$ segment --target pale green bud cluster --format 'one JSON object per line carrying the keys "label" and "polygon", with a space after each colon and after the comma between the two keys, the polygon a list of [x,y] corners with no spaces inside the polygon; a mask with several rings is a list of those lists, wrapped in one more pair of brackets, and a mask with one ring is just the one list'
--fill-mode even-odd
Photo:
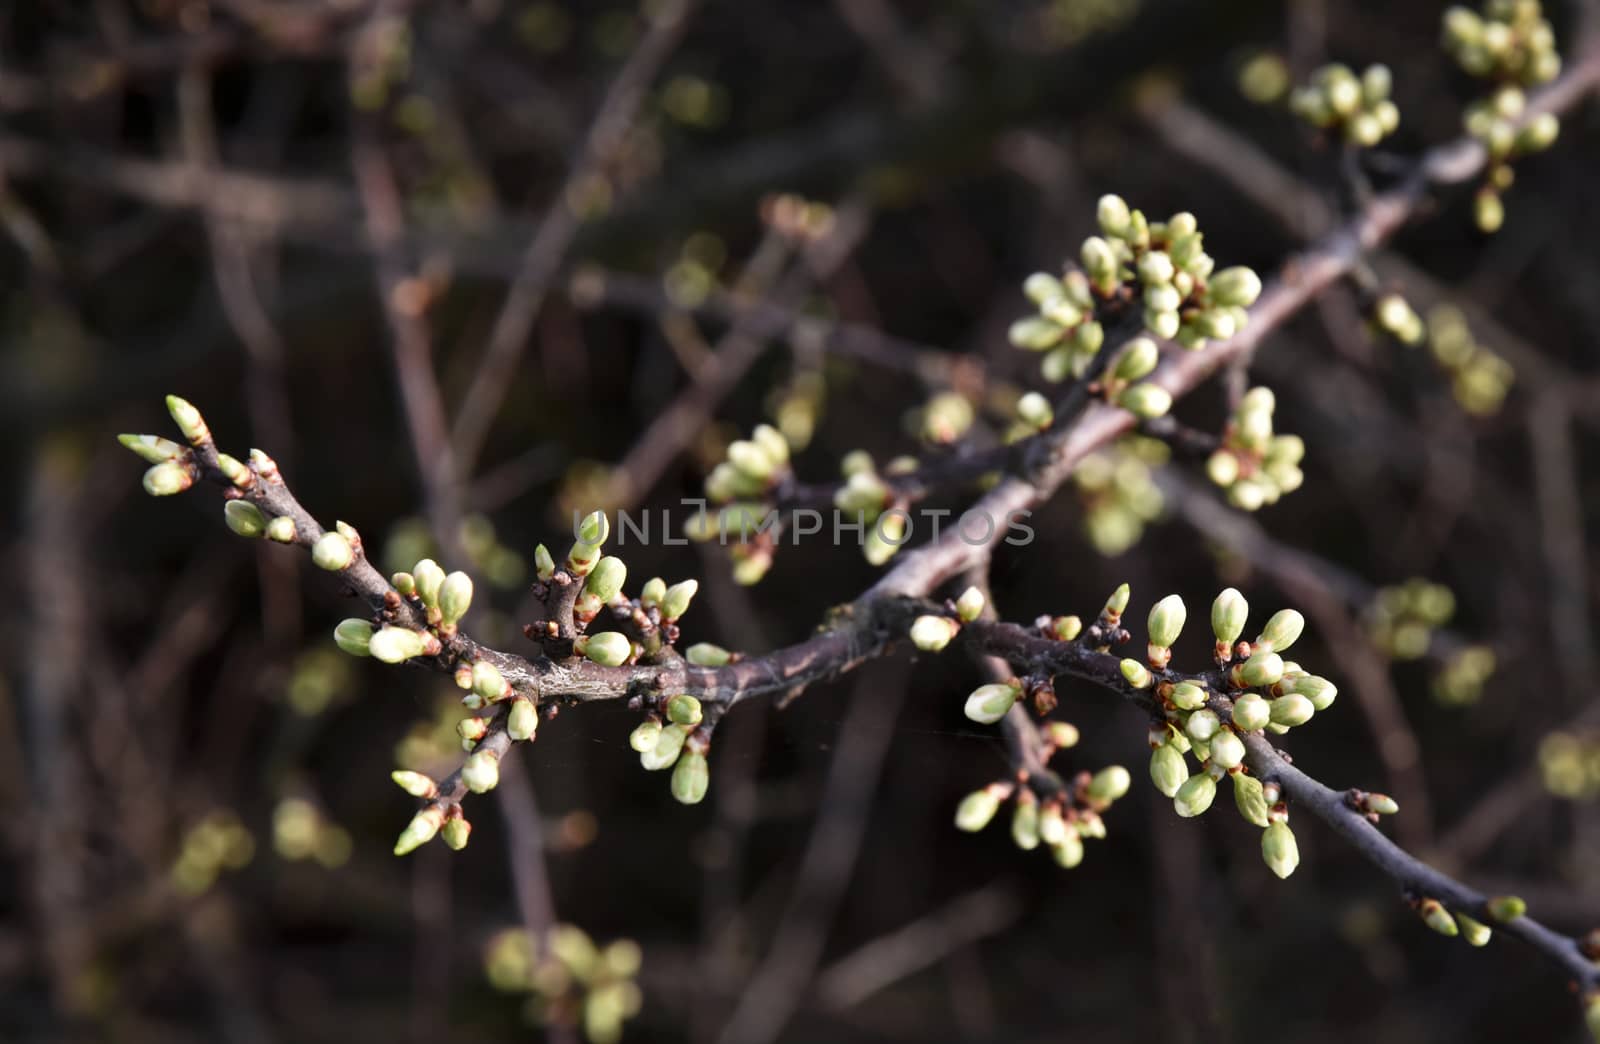
{"label": "pale green bud cluster", "polygon": [[705,495],[712,503],[723,504],[743,500],[760,500],[789,473],[790,443],[776,428],[763,424],[756,427],[749,439],[736,440],[728,445],[723,461],[719,462],[708,476],[705,483]]}
{"label": "pale green bud cluster", "polygon": [[1486,646],[1474,645],[1456,651],[1433,679],[1432,692],[1435,699],[1444,706],[1461,706],[1476,703],[1481,697],[1484,686],[1496,670],[1497,662],[1493,650]]}
{"label": "pale green bud cluster", "polygon": [[1230,503],[1244,510],[1253,511],[1270,504],[1299,488],[1305,479],[1300,467],[1304,454],[1304,444],[1299,436],[1276,433],[1274,429],[1275,395],[1266,387],[1255,387],[1246,392],[1225,428],[1221,446],[1207,459],[1206,470],[1211,482],[1225,489]]}
{"label": "pale green bud cluster", "polygon": [[223,872],[241,870],[253,860],[256,850],[256,839],[233,812],[218,810],[207,815],[187,830],[182,840],[179,853],[169,869],[171,885],[182,895],[197,896],[209,891]]}
{"label": "pale green bud cluster", "polygon": [[1587,801],[1600,794],[1600,734],[1573,730],[1557,730],[1546,735],[1539,744],[1537,761],[1541,782],[1548,793],[1563,799]]}
{"label": "pale green bud cluster", "polygon": [[[1128,410],[1142,419],[1153,419],[1163,416],[1171,409],[1172,397],[1167,390],[1153,383],[1139,383],[1154,371],[1159,361],[1159,350],[1155,342],[1145,337],[1137,337],[1125,344],[1115,357],[1103,382],[1105,399]],[[1165,255],[1151,254],[1146,257],[1159,257]]]}
{"label": "pale green bud cluster", "polygon": [[1139,542],[1147,525],[1159,518],[1165,506],[1163,495],[1155,480],[1155,469],[1165,463],[1170,455],[1168,447],[1160,440],[1129,434],[1106,448],[1086,455],[1073,472],[1072,481],[1080,500],[1083,532],[1099,554],[1111,557],[1124,553]]}
{"label": "pale green bud cluster", "polygon": [[601,948],[577,926],[562,924],[553,927],[541,941],[522,928],[507,929],[491,939],[484,952],[484,970],[491,985],[502,992],[528,995],[527,1009],[547,1025],[578,1026],[582,1038],[595,1044],[615,1044],[623,1038],[625,1022],[639,1013],[644,996],[635,981],[642,963],[642,950],[633,940],[621,939]]}
{"label": "pale green bud cluster", "polygon": [[[1132,778],[1125,767],[1112,765],[1094,774],[1082,773],[1069,793],[1055,793],[1042,799],[1028,785],[1000,780],[965,796],[956,808],[955,825],[964,832],[979,832],[994,820],[1006,800],[1014,801],[1009,830],[1013,843],[1027,852],[1044,847],[1060,867],[1071,869],[1082,863],[1085,839],[1102,839],[1107,832],[1101,815],[1129,790]],[[1069,736],[1051,737],[1052,745],[1058,748],[1076,743],[1076,730]]]}
{"label": "pale green bud cluster", "polygon": [[1290,109],[1299,117],[1317,128],[1341,134],[1348,143],[1371,148],[1398,129],[1400,113],[1390,96],[1392,91],[1392,73],[1386,65],[1371,65],[1358,76],[1346,65],[1335,63],[1317,69],[1308,84],[1297,88],[1289,96]]}
{"label": "pale green bud cluster", "polygon": [[1428,317],[1429,348],[1437,364],[1450,380],[1454,398],[1463,409],[1474,416],[1491,416],[1499,412],[1515,378],[1514,370],[1504,358],[1476,341],[1463,314],[1453,306],[1442,304],[1430,310]]}
{"label": "pale green bud cluster", "polygon": [[1461,911],[1449,911],[1439,900],[1429,897],[1424,897],[1414,902],[1413,906],[1424,924],[1441,935],[1451,938],[1460,937],[1470,945],[1480,947],[1488,943],[1492,935],[1491,928]]}
{"label": "pale green bud cluster", "polygon": [[1451,7],[1443,15],[1443,45],[1464,71],[1477,77],[1534,87],[1552,80],[1560,73],[1561,59],[1556,48],[1553,29],[1545,18],[1539,0],[1486,0],[1481,14],[1464,7]]}
{"label": "pale green bud cluster", "polygon": [[1456,605],[1454,595],[1448,587],[1419,578],[1413,578],[1401,584],[1381,588],[1365,615],[1366,627],[1375,645],[1395,660],[1415,660],[1426,654],[1435,631],[1447,625],[1453,617]]}
{"label": "pale green bud cluster", "polygon": [[671,768],[670,790],[674,799],[684,804],[696,804],[703,800],[709,788],[708,733],[698,731],[705,718],[700,700],[686,694],[671,696],[665,703],[666,724],[654,713],[634,729],[629,738],[630,747],[639,753],[641,766],[648,771],[661,771]]}
{"label": "pale green bud cluster", "polygon": [[1008,333],[1009,340],[1016,348],[1043,353],[1042,371],[1046,379],[1054,383],[1083,373],[1104,342],[1104,329],[1094,317],[1096,301],[1084,272],[1071,269],[1061,278],[1045,273],[1036,273],[1025,279],[1023,291],[1036,307],[1039,313],[1013,322]]}

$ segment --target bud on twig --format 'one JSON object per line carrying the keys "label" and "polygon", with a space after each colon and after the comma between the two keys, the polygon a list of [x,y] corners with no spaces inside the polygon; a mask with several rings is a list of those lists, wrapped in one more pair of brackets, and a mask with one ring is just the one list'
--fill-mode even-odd
{"label": "bud on twig", "polygon": [[258,538],[264,536],[267,529],[268,521],[264,514],[255,504],[242,499],[227,501],[224,506],[225,522],[230,530],[240,536],[248,538]]}
{"label": "bud on twig", "polygon": [[432,839],[443,824],[444,812],[436,807],[429,807],[418,812],[398,838],[394,847],[394,855],[399,856],[406,855]]}
{"label": "bud on twig", "polygon": [[1020,686],[1014,682],[986,684],[973,691],[967,699],[964,710],[966,717],[976,722],[984,724],[994,724],[1004,717],[1021,693]]}
{"label": "bud on twig", "polygon": [[334,631],[334,638],[338,649],[352,656],[365,657],[370,656],[369,645],[374,633],[373,625],[367,620],[351,618],[339,622]]}
{"label": "bud on twig", "polygon": [[924,615],[917,618],[910,627],[909,635],[913,643],[919,650],[927,652],[937,652],[945,648],[960,631],[960,625],[944,616]]}
{"label": "bud on twig", "polygon": [[1297,868],[1299,861],[1299,853],[1295,837],[1287,823],[1281,820],[1274,820],[1262,833],[1261,848],[1264,861],[1271,871],[1281,879],[1286,879]]}
{"label": "bud on twig", "polygon": [[412,771],[402,770],[396,770],[391,773],[392,780],[403,790],[412,796],[423,799],[430,799],[438,795],[437,786],[434,780],[424,774]]}

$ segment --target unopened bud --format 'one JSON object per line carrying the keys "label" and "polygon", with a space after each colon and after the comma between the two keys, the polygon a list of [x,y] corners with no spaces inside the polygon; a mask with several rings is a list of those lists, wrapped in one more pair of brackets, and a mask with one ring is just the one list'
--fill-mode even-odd
{"label": "unopened bud", "polygon": [[1173,685],[1168,697],[1174,706],[1182,710],[1194,711],[1204,707],[1208,697],[1207,692],[1197,684],[1184,680]]}
{"label": "unopened bud", "polygon": [[1036,429],[1044,429],[1049,427],[1053,420],[1053,410],[1049,401],[1046,397],[1036,392],[1028,392],[1019,398],[1016,408],[1018,418],[1024,423]]}
{"label": "unopened bud", "polygon": [[1087,792],[1090,799],[1096,802],[1108,804],[1124,796],[1131,787],[1132,779],[1128,770],[1120,765],[1111,765],[1094,774],[1089,781]]}
{"label": "unopened bud", "polygon": [[1172,394],[1165,389],[1149,383],[1141,383],[1127,388],[1118,396],[1117,404],[1142,419],[1150,420],[1165,416],[1172,406]]}
{"label": "unopened bud", "polygon": [[1486,925],[1462,913],[1456,912],[1454,918],[1461,935],[1469,945],[1476,947],[1482,947],[1490,941],[1493,931]]}
{"label": "unopened bud", "polygon": [[198,446],[209,440],[210,435],[208,428],[199,411],[190,403],[175,395],[167,395],[166,402],[170,414],[188,441],[193,445]]}
{"label": "unopened bud", "polygon": [[1259,731],[1266,728],[1270,720],[1270,706],[1262,696],[1254,693],[1245,693],[1234,700],[1231,715],[1233,723],[1237,728],[1249,732]]}
{"label": "unopened bud", "polygon": [[458,570],[447,575],[439,590],[439,607],[441,619],[445,628],[453,628],[470,609],[473,596],[473,580],[465,573]]}
{"label": "unopened bud", "polygon": [[391,773],[392,780],[404,791],[414,797],[425,799],[430,799],[437,795],[437,786],[434,780],[422,773],[404,770],[396,770]]}
{"label": "unopened bud", "polygon": [[373,625],[367,620],[351,618],[339,622],[334,631],[334,637],[337,647],[342,651],[352,656],[365,657],[370,655],[369,645],[374,633]]}
{"label": "unopened bud", "polygon": [[427,638],[424,634],[402,627],[384,626],[371,635],[368,644],[368,652],[374,658],[384,663],[397,664],[422,655],[427,651]]}
{"label": "unopened bud", "polygon": [[1153,676],[1147,668],[1136,660],[1125,657],[1119,664],[1122,675],[1129,684],[1136,689],[1146,689],[1153,683]]}
{"label": "unopened bud", "polygon": [[1280,653],[1290,647],[1301,635],[1305,623],[1303,615],[1292,609],[1284,609],[1274,614],[1268,621],[1255,643],[1257,647],[1263,651]]}
{"label": "unopened bud", "polygon": [[1058,721],[1051,721],[1045,727],[1045,736],[1050,745],[1058,749],[1066,749],[1076,746],[1080,738],[1078,729],[1070,723]]}
{"label": "unopened bud", "polygon": [[1118,380],[1129,382],[1138,381],[1150,374],[1159,362],[1159,350],[1154,342],[1148,338],[1139,337],[1127,342],[1118,357],[1113,372],[1113,377]]}
{"label": "unopened bud", "polygon": [[693,750],[686,750],[677,761],[671,779],[671,793],[676,800],[684,804],[697,804],[703,799],[707,792],[709,784],[709,771],[708,760],[703,753]]}
{"label": "unopened bud", "polygon": [[174,441],[154,435],[122,434],[118,436],[119,443],[150,464],[158,464],[179,456],[185,451],[184,447]]}
{"label": "unopened bud", "polygon": [[614,667],[622,665],[632,654],[632,642],[621,632],[602,632],[587,637],[582,648],[583,655],[593,662],[603,666]]}
{"label": "unopened bud", "polygon": [[976,722],[984,724],[994,724],[1006,715],[1020,694],[1020,687],[1013,683],[992,683],[981,686],[969,695],[964,708],[965,717]]}
{"label": "unopened bud", "polygon": [[625,582],[627,574],[627,567],[619,557],[607,556],[601,558],[585,580],[584,592],[603,604],[608,604],[619,594]]}
{"label": "unopened bud", "polygon": [[498,756],[491,750],[484,749],[472,753],[463,764],[460,773],[461,779],[473,793],[485,793],[493,789],[499,782]]}
{"label": "unopened bud", "polygon": [[1163,647],[1169,647],[1174,644],[1181,632],[1186,621],[1186,607],[1180,596],[1173,594],[1159,600],[1151,610],[1147,621],[1150,644]]}
{"label": "unopened bud", "polygon": [[1236,806],[1241,816],[1247,821],[1264,828],[1269,826],[1268,810],[1269,806],[1264,795],[1264,788],[1258,779],[1242,771],[1230,774]]}
{"label": "unopened bud", "polygon": [[685,658],[691,665],[714,668],[725,666],[731,661],[732,655],[729,651],[719,646],[709,643],[697,643],[688,648],[685,652]]}
{"label": "unopened bud", "polygon": [[1449,937],[1457,936],[1459,930],[1455,920],[1439,901],[1431,898],[1424,898],[1417,906],[1418,914],[1429,927],[1440,934]]}
{"label": "unopened bud", "polygon": [[555,570],[554,560],[547,546],[541,543],[535,548],[535,568],[538,579],[542,581],[548,581],[553,577]]}
{"label": "unopened bud", "polygon": [[1256,301],[1262,290],[1261,280],[1253,270],[1244,266],[1234,266],[1216,273],[1209,282],[1208,289],[1211,302],[1224,306],[1248,307]]}
{"label": "unopened bud", "polygon": [[1100,228],[1107,236],[1120,237],[1128,230],[1131,218],[1130,208],[1123,198],[1113,193],[1101,196],[1097,204],[1097,220]]}
{"label": "unopened bud", "polygon": [[690,579],[673,585],[667,589],[662,600],[662,617],[669,621],[678,619],[687,611],[698,589],[698,580]]}
{"label": "unopened bud", "polygon": [[969,794],[964,797],[958,806],[955,817],[955,823],[958,829],[969,833],[980,831],[989,824],[997,813],[1006,791],[1002,785],[992,784],[987,787]]}
{"label": "unopened bud", "polygon": [[293,519],[286,515],[272,518],[265,529],[266,538],[275,542],[286,544],[293,543],[297,537],[297,531]]}
{"label": "unopened bud", "polygon": [[1238,681],[1244,686],[1253,687],[1271,685],[1279,681],[1283,674],[1283,662],[1280,656],[1273,652],[1266,651],[1256,653],[1235,669]]}
{"label": "unopened bud", "polygon": [[1290,728],[1302,725],[1313,717],[1315,708],[1307,698],[1296,693],[1290,693],[1269,702],[1271,723]]}
{"label": "unopened bud", "polygon": [[1192,739],[1203,743],[1208,742],[1217,735],[1221,727],[1220,718],[1215,712],[1207,708],[1202,708],[1190,714],[1185,725],[1185,733]]}
{"label": "unopened bud", "polygon": [[224,507],[225,521],[229,529],[238,535],[248,538],[258,538],[265,534],[268,522],[263,512],[254,504],[245,500],[229,500]]}
{"label": "unopened bud", "polygon": [[687,727],[676,724],[671,724],[661,728],[654,745],[647,751],[641,752],[640,763],[645,769],[651,771],[663,770],[675,764],[683,750],[688,731]]}
{"label": "unopened bud", "polygon": [[1216,781],[1207,773],[1200,773],[1189,777],[1178,789],[1174,796],[1174,807],[1179,817],[1190,818],[1199,816],[1209,809],[1216,795]]}
{"label": "unopened bud", "polygon": [[976,586],[966,588],[956,602],[957,615],[963,623],[969,623],[979,618],[985,607],[985,596]]}
{"label": "unopened bud", "polygon": [[594,511],[585,517],[580,523],[577,530],[577,542],[597,549],[601,545],[603,545],[610,535],[610,524],[603,511]]}
{"label": "unopened bud", "polygon": [[1163,795],[1170,798],[1175,796],[1178,790],[1190,776],[1185,756],[1169,743],[1164,743],[1153,750],[1150,762],[1150,774],[1152,782]]}
{"label": "unopened bud", "polygon": [[519,697],[513,700],[507,715],[507,723],[506,730],[511,739],[518,741],[526,741],[533,738],[537,730],[539,720],[537,711],[531,700]]}
{"label": "unopened bud", "polygon": [[457,816],[445,822],[440,832],[440,837],[449,848],[456,851],[464,849],[468,843],[471,831],[471,824],[463,817]]}
{"label": "unopened bud", "polygon": [[1242,764],[1246,753],[1245,745],[1238,735],[1228,729],[1220,729],[1208,742],[1211,762],[1224,768],[1232,769]]}
{"label": "unopened bud", "polygon": [[349,541],[343,534],[336,532],[326,532],[317,540],[312,549],[312,557],[315,564],[322,569],[330,571],[340,571],[349,567],[354,559],[354,552]]}
{"label": "unopened bud", "polygon": [[185,491],[194,484],[195,478],[193,471],[179,460],[171,459],[154,465],[145,472],[142,482],[144,490],[151,496],[169,496]]}
{"label": "unopened bud", "polygon": [[1492,897],[1486,901],[1487,912],[1495,920],[1501,923],[1508,923],[1522,917],[1526,911],[1526,903],[1522,898],[1510,895]]}
{"label": "unopened bud", "polygon": [[686,726],[698,725],[704,718],[701,703],[696,697],[686,694],[680,694],[672,697],[667,701],[666,710],[667,717],[671,722]]}
{"label": "unopened bud", "polygon": [[636,752],[643,753],[653,750],[659,740],[662,730],[662,723],[655,718],[651,717],[642,722],[629,734],[629,746]]}
{"label": "unopened bud", "polygon": [[959,633],[960,625],[944,616],[925,615],[917,618],[913,623],[909,632],[913,644],[920,650],[930,652],[941,651]]}
{"label": "unopened bud", "polygon": [[1067,869],[1071,869],[1081,864],[1084,854],[1084,849],[1081,837],[1075,827],[1069,827],[1059,842],[1051,846],[1052,855],[1058,865]]}
{"label": "unopened bud", "polygon": [[436,807],[429,807],[417,813],[396,841],[393,852],[397,856],[405,855],[431,840],[438,832],[443,823],[444,812]]}
{"label": "unopened bud", "polygon": [[1262,833],[1261,848],[1264,861],[1271,871],[1281,879],[1285,879],[1293,873],[1299,862],[1299,852],[1294,835],[1286,822],[1279,820],[1270,823]]}

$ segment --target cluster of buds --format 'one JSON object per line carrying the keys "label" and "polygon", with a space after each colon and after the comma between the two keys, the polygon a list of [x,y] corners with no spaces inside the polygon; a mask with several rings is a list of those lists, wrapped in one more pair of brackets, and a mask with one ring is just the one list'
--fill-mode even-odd
{"label": "cluster of buds", "polygon": [[585,1037],[594,1044],[613,1044],[621,1038],[624,1022],[639,1013],[643,996],[635,981],[642,962],[642,950],[636,942],[623,938],[600,948],[583,930],[567,923],[551,927],[539,945],[524,927],[510,928],[491,937],[484,951],[485,974],[492,986],[502,992],[527,996],[526,1014],[531,1022],[547,1026],[581,1026]]}
{"label": "cluster of buds", "polygon": [[1480,699],[1485,685],[1496,669],[1497,661],[1493,650],[1484,645],[1472,645],[1455,652],[1435,676],[1432,682],[1432,693],[1435,700],[1445,706],[1462,706],[1475,703]]}
{"label": "cluster of buds", "polygon": [[1543,785],[1551,795],[1570,800],[1590,800],[1600,793],[1600,731],[1571,731],[1559,730],[1550,733],[1541,740],[1538,751],[1538,764]]}
{"label": "cluster of buds", "polygon": [[[1160,338],[1177,340],[1187,348],[1201,349],[1208,339],[1228,339],[1248,321],[1247,309],[1258,298],[1262,285],[1254,270],[1240,266],[1216,272],[1214,259],[1205,253],[1196,218],[1186,211],[1154,224],[1117,195],[1105,195],[1098,201],[1097,218],[1102,234],[1085,239],[1080,250],[1081,268],[1071,268],[1061,277],[1039,272],[1028,277],[1022,289],[1039,311],[1012,324],[1009,337],[1016,347],[1045,353],[1042,370],[1046,379],[1054,382],[1083,374],[1104,343],[1105,331],[1097,315],[1103,307],[1113,313],[1134,305],[1142,310],[1144,327]],[[1156,409],[1159,389],[1152,386],[1122,404],[1143,416],[1160,416],[1166,408]]]}
{"label": "cluster of buds", "polygon": [[1298,435],[1274,433],[1275,395],[1266,387],[1254,387],[1243,396],[1224,430],[1221,445],[1208,459],[1205,470],[1212,482],[1226,490],[1230,503],[1244,510],[1254,511],[1301,487],[1305,477],[1299,466],[1304,454],[1304,443]]}
{"label": "cluster of buds", "polygon": [[1515,179],[1510,163],[1515,158],[1547,149],[1559,136],[1559,119],[1548,112],[1520,123],[1526,103],[1524,88],[1550,82],[1562,68],[1553,32],[1538,0],[1488,0],[1481,15],[1461,6],[1446,10],[1443,22],[1443,44],[1467,73],[1497,84],[1491,95],[1468,106],[1463,117],[1467,132],[1483,142],[1491,158],[1482,184],[1475,197],[1475,219],[1482,232],[1493,233],[1502,226],[1505,214],[1502,196]]}
{"label": "cluster of buds", "polygon": [[1289,98],[1290,109],[1298,116],[1317,128],[1341,134],[1348,143],[1363,147],[1373,147],[1398,128],[1401,113],[1391,99],[1392,75],[1388,66],[1377,64],[1367,67],[1359,77],[1346,65],[1335,63],[1317,69],[1309,84],[1294,89]]}
{"label": "cluster of buds", "polygon": [[725,458],[712,469],[704,484],[705,495],[716,512],[702,512],[689,521],[684,532],[691,539],[702,541],[721,540],[728,545],[736,582],[751,586],[764,577],[772,565],[774,538],[760,526],[771,504],[774,493],[791,475],[789,442],[779,430],[764,424],[756,426],[750,438],[732,441],[726,448]]}
{"label": "cluster of buds", "polygon": [[630,747],[639,754],[642,767],[649,771],[672,769],[671,794],[682,804],[696,804],[703,800],[709,786],[709,755],[711,726],[706,720],[701,702],[689,693],[658,697],[650,715],[631,732],[629,739]]}
{"label": "cluster of buds", "polygon": [[908,520],[903,510],[904,502],[896,500],[894,492],[886,478],[907,474],[917,469],[917,460],[909,457],[895,458],[887,463],[881,475],[870,454],[863,450],[854,450],[844,455],[840,467],[842,482],[834,493],[833,502],[839,512],[863,526],[865,534],[861,542],[863,556],[873,566],[882,566],[892,558],[906,541]]}
{"label": "cluster of buds", "polygon": [[169,871],[172,884],[182,895],[197,896],[209,891],[224,870],[240,870],[250,863],[255,853],[255,840],[233,812],[217,811],[207,815],[185,833],[178,854]]}
{"label": "cluster of buds", "polygon": [[[1026,852],[1044,847],[1062,868],[1074,868],[1083,861],[1085,839],[1103,839],[1107,833],[1103,817],[1115,801],[1125,795],[1131,787],[1131,774],[1124,766],[1111,765],[1095,773],[1080,772],[1066,789],[1037,793],[1027,780],[1000,780],[965,796],[956,808],[955,825],[964,832],[980,832],[993,821],[1006,801],[1014,802],[1009,828],[1013,842]],[[1064,722],[1051,722],[1044,728],[1047,747],[1046,756],[1077,743],[1077,729]]]}
{"label": "cluster of buds", "polygon": [[1121,554],[1135,545],[1142,536],[1145,525],[1159,517],[1164,508],[1164,498],[1154,479],[1153,469],[1165,463],[1169,455],[1166,444],[1157,440],[1134,435],[1123,438],[1104,450],[1088,454],[1074,472],[1072,478],[1082,506],[1082,523],[1086,537],[1099,553],[1108,556]]}
{"label": "cluster of buds", "polygon": [[975,587],[969,587],[953,602],[946,603],[947,613],[938,615],[928,614],[917,617],[909,628],[909,636],[917,649],[926,652],[937,652],[943,650],[960,632],[962,625],[977,620],[984,611],[986,600],[981,591]]}
{"label": "cluster of buds", "polygon": [[[1488,924],[1459,910],[1451,910],[1435,898],[1420,896],[1413,898],[1410,904],[1424,924],[1441,935],[1452,938],[1459,937],[1475,948],[1485,946],[1491,940],[1492,930]],[[1487,919],[1500,923],[1507,923],[1521,916],[1526,908],[1524,901],[1514,896],[1502,896],[1489,899],[1485,904],[1484,915]]]}
{"label": "cluster of buds", "polygon": [[1452,305],[1439,305],[1428,312],[1429,348],[1438,366],[1450,378],[1453,396],[1465,411],[1475,416],[1491,416],[1499,411],[1515,377],[1512,367],[1505,359],[1475,340],[1464,315]]}
{"label": "cluster of buds", "polygon": [[1154,341],[1145,337],[1138,337],[1129,341],[1117,354],[1100,386],[1100,391],[1106,401],[1128,410],[1142,419],[1150,420],[1163,416],[1171,409],[1172,396],[1167,390],[1153,383],[1140,383],[1154,371],[1159,362],[1159,350]]}
{"label": "cluster of buds", "polygon": [[304,797],[288,797],[278,803],[273,812],[273,848],[281,858],[290,861],[311,860],[330,870],[348,862],[354,844],[348,831],[331,820],[318,805]]}
{"label": "cluster of buds", "polygon": [[1366,614],[1367,629],[1375,644],[1394,660],[1415,660],[1426,654],[1435,630],[1448,624],[1455,612],[1455,597],[1448,587],[1418,577],[1380,590]]}

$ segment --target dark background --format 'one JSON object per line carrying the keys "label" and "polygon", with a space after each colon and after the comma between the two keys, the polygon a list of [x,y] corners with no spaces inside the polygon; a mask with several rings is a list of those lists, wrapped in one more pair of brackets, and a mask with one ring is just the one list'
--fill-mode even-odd
{"label": "dark background", "polygon": [[[212,490],[152,501],[116,432],[172,433],[160,398],[175,391],[201,406],[225,450],[265,447],[318,518],[351,521],[373,546],[425,530],[423,495],[353,160],[365,143],[388,163],[409,217],[397,261],[432,281],[424,347],[452,421],[512,277],[612,79],[647,28],[630,4],[290,4],[105,1],[9,4],[0,15],[0,418],[5,482],[0,707],[0,1038],[27,1040],[503,1040],[541,1034],[483,975],[485,941],[520,920],[499,807],[474,797],[471,847],[389,856],[412,805],[386,778],[407,731],[448,719],[449,680],[336,656],[327,635],[351,607],[301,553],[232,538]],[[1427,932],[1383,877],[1309,819],[1296,822],[1304,863],[1287,883],[1265,871],[1253,831],[1230,810],[1181,822],[1146,783],[1143,722],[1099,691],[1063,683],[1061,711],[1085,736],[1059,767],[1131,766],[1137,783],[1077,871],[1012,847],[1001,824],[974,838],[949,826],[958,797],[1008,771],[997,733],[962,718],[972,664],[901,656],[810,691],[783,711],[743,706],[718,729],[709,800],[682,808],[625,746],[636,717],[617,704],[565,712],[521,751],[557,919],[642,944],[644,1005],[629,1040],[715,1039],[754,975],[795,1007],[784,1039],[1576,1041],[1580,1022],[1559,978],[1511,940],[1477,951]],[[515,369],[464,498],[509,553],[563,544],[569,506],[595,506],[597,465],[617,463],[689,383],[683,360],[717,348],[724,323],[654,304],[574,302],[566,274],[591,261],[654,292],[693,247],[727,285],[767,236],[762,198],[792,192],[863,215],[865,231],[830,274],[781,288],[783,307],[870,326],[956,359],[958,385],[988,406],[1039,382],[1034,358],[1005,344],[1024,275],[1073,255],[1105,190],[1155,214],[1194,210],[1216,258],[1271,273],[1307,236],[1277,220],[1285,199],[1247,183],[1237,143],[1258,147],[1323,205],[1342,206],[1337,157],[1276,107],[1243,97],[1238,70],[1262,50],[1283,56],[1299,78],[1328,59],[1391,64],[1404,125],[1384,148],[1406,156],[1453,137],[1477,88],[1437,49],[1439,3],[1226,2],[712,3],[697,9],[596,180],[612,201],[578,228]],[[1281,548],[1298,548],[1375,586],[1421,575],[1455,590],[1458,612],[1425,659],[1391,666],[1363,632],[1372,587],[1336,582],[1338,610],[1314,618],[1296,656],[1345,694],[1287,747],[1319,779],[1394,792],[1401,840],[1486,891],[1521,893],[1553,925],[1580,933],[1600,920],[1592,594],[1599,266],[1594,113],[1570,115],[1556,149],[1520,164],[1499,236],[1474,231],[1468,192],[1449,193],[1376,264],[1378,284],[1466,306],[1478,338],[1517,366],[1517,384],[1499,414],[1468,417],[1429,358],[1363,331],[1369,291],[1343,284],[1269,339],[1252,377],[1277,390],[1279,427],[1307,439],[1306,487],[1258,516],[1274,551],[1205,533],[1177,491],[1133,551],[1106,559],[1082,537],[1083,502],[1067,488],[1034,521],[1038,542],[997,557],[995,599],[1007,619],[1094,610],[1118,581],[1133,583],[1135,621],[1161,593],[1182,592],[1195,619],[1179,656],[1204,656],[1203,608],[1224,583],[1242,587],[1261,613],[1288,603]],[[771,416],[783,393],[821,377],[826,395],[798,474],[825,481],[845,451],[917,452],[901,418],[934,390],[901,371],[774,336],[648,486],[652,517],[696,492],[719,443]],[[622,550],[633,577],[701,578],[685,636],[757,652],[796,641],[875,576],[851,548],[786,547],[760,587],[736,589],[719,554],[659,545]],[[173,871],[195,824],[228,812],[254,837],[254,859],[196,890]],[[352,116],[349,52],[403,24],[411,36],[375,108]],[[1475,705],[1442,707],[1429,681],[1463,643],[1493,646],[1501,667]],[[881,988],[844,1007],[836,961],[913,923],[912,961],[880,959]],[[521,652],[522,582],[492,589],[480,564],[475,631]],[[1574,737],[1589,766],[1565,798],[1547,792],[1539,752],[1552,732]],[[274,842],[286,798],[319,810],[318,861]],[[1223,397],[1210,385],[1177,410],[1186,423],[1216,431]],[[1570,59],[1582,4],[1550,9]],[[1214,131],[1194,152],[1171,135],[1203,117]],[[1196,461],[1175,464],[1208,497]]]}

